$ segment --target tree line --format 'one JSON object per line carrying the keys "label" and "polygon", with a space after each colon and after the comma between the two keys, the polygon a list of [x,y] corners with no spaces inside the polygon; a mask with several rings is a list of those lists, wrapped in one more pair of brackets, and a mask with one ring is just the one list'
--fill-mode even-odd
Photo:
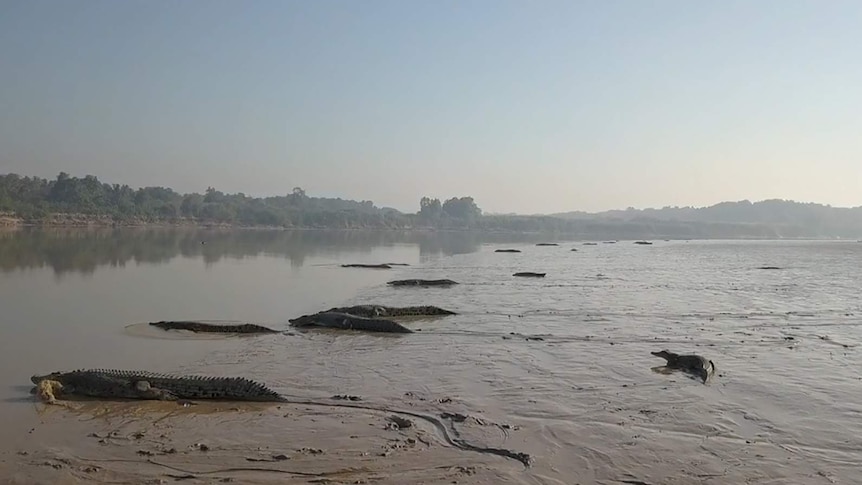
{"label": "tree line", "polygon": [[359,201],[309,196],[298,186],[285,195],[259,198],[248,196],[242,193],[228,194],[209,186],[204,193],[179,194],[168,187],[146,187],[134,189],[126,185],[104,183],[91,174],[81,178],[62,172],[54,180],[13,174],[0,175],[0,212],[10,213],[27,221],[36,223],[47,220],[54,214],[77,214],[87,216],[107,216],[115,223],[177,222],[182,221],[233,225],[308,228],[407,228],[420,226],[443,227],[470,227],[482,213],[471,197],[452,198],[441,203],[439,199],[422,198],[419,213],[408,214],[389,208],[379,208],[370,200]]}

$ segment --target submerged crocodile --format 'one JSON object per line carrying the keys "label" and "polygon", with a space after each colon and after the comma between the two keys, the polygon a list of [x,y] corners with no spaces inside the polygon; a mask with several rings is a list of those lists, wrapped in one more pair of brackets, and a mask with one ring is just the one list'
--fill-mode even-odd
{"label": "submerged crocodile", "polygon": [[342,264],[341,267],[346,268],[356,268],[377,269],[391,269],[392,265],[387,263],[385,264],[357,264]]}
{"label": "submerged crocodile", "polygon": [[406,279],[404,280],[396,280],[387,282],[388,285],[395,286],[449,286],[459,284],[453,280],[447,279],[426,280],[424,279]]}
{"label": "submerged crocodile", "polygon": [[495,252],[498,253],[520,253],[521,251],[517,249],[496,249]]}
{"label": "submerged crocodile", "polygon": [[692,354],[688,355],[681,355],[665,350],[655,352],[651,352],[652,355],[664,358],[667,362],[666,367],[670,369],[681,370],[695,375],[701,378],[704,383],[714,374],[715,367],[712,361],[701,356]]}
{"label": "submerged crocodile", "polygon": [[513,276],[518,277],[545,277],[547,273],[526,272],[518,272],[513,274]]}
{"label": "submerged crocodile", "polygon": [[375,318],[367,318],[340,312],[328,311],[310,315],[306,315],[289,320],[291,325],[297,327],[307,327],[314,326],[350,330],[359,330],[376,332],[397,333],[413,333],[412,330],[396,322],[390,320]]}
{"label": "submerged crocodile", "polygon": [[271,333],[281,333],[280,331],[266,327],[254,324],[215,324],[196,321],[160,321],[158,322],[151,322],[150,325],[166,330],[185,330],[197,333],[235,333],[248,334]]}
{"label": "submerged crocodile", "polygon": [[198,376],[172,376],[141,371],[112,370],[96,369],[65,372],[56,372],[40,376],[32,376],[31,381],[41,390],[48,390],[48,396],[53,401],[53,392],[65,395],[81,395],[90,397],[115,399],[166,400],[193,399],[218,399],[288,403],[292,404],[360,409],[395,414],[401,414],[424,420],[434,425],[448,444],[462,450],[489,454],[517,460],[527,467],[531,466],[532,459],[529,454],[498,448],[485,447],[474,445],[457,436],[451,436],[447,427],[436,417],[407,410],[401,410],[349,402],[324,402],[311,400],[287,398],[259,383],[248,379]]}
{"label": "submerged crocodile", "polygon": [[457,313],[435,306],[420,306],[392,307],[381,305],[372,305],[359,305],[347,307],[340,307],[332,308],[326,311],[333,312],[344,313],[367,318],[384,317],[421,316],[454,315]]}
{"label": "submerged crocodile", "polygon": [[[408,333],[409,329],[389,320],[373,320],[379,317],[438,316],[457,314],[455,312],[431,305],[421,306],[393,307],[381,305],[357,305],[348,307],[338,307],[313,315],[303,316],[289,321],[297,326],[309,326],[313,325],[337,328],[385,332]],[[205,333],[271,334],[285,332],[267,327],[254,324],[218,324],[195,321],[158,321],[149,324],[164,330],[184,330]],[[347,324],[341,319],[329,317],[312,318],[323,313],[345,314],[356,319]],[[365,320],[357,319],[364,316]]]}

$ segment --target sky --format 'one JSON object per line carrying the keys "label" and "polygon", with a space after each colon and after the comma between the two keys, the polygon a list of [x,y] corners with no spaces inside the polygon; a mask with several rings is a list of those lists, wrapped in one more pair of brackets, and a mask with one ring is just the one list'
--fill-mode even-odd
{"label": "sky", "polygon": [[662,1],[490,0],[379,1],[71,0],[0,0],[0,172],[54,178],[60,171],[133,186],[169,186],[180,192],[203,192],[208,187],[255,196],[284,195],[299,185],[310,195],[349,198],[414,212],[422,196],[442,198],[472,196],[485,212],[544,213],[672,206],[703,206],[729,200],[781,198],[843,206],[862,206],[862,2],[855,0]]}

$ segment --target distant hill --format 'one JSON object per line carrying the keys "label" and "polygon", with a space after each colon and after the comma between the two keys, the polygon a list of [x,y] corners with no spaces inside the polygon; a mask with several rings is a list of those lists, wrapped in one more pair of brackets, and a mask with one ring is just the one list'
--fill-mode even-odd
{"label": "distant hill", "polygon": [[862,207],[848,208],[836,208],[828,205],[796,202],[791,200],[771,199],[753,203],[747,200],[735,202],[722,202],[708,207],[673,207],[638,209],[613,210],[594,213],[579,211],[551,214],[552,216],[568,219],[603,219],[632,220],[640,218],[648,218],[656,220],[669,220],[711,222],[781,223],[790,222],[812,217],[823,217],[832,214],[862,214]]}
{"label": "distant hill", "polygon": [[700,224],[708,225],[721,224],[757,226],[768,230],[780,238],[783,232],[788,237],[859,237],[862,233],[862,207],[841,208],[815,203],[802,203],[789,200],[771,199],[752,203],[747,200],[735,202],[724,202],[706,207],[666,207],[659,209],[639,209],[613,210],[595,213],[588,213],[579,211],[553,214],[550,216],[572,221],[589,221],[599,223],[655,223]]}

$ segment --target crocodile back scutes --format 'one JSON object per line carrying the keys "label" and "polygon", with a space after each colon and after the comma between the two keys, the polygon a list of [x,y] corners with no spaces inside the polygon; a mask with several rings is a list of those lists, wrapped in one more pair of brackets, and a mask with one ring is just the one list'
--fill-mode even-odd
{"label": "crocodile back scutes", "polygon": [[146,371],[110,369],[79,369],[68,373],[82,377],[89,375],[134,381],[148,381],[150,385],[173,393],[181,397],[193,398],[206,396],[243,399],[268,398],[279,398],[279,394],[263,384],[244,377],[224,377],[193,375],[173,375]]}

